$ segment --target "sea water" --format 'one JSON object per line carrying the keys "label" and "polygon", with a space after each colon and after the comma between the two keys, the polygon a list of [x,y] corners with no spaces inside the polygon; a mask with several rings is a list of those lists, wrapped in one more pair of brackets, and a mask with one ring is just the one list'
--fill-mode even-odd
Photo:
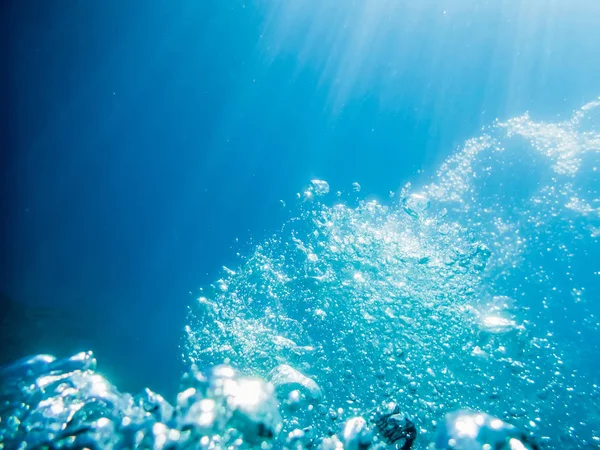
{"label": "sea water", "polygon": [[379,202],[362,196],[360,185],[333,187],[324,180],[313,180],[300,192],[280,230],[241,256],[237,268],[224,268],[220,277],[190,304],[181,350],[190,371],[182,379],[181,394],[171,402],[148,390],[134,396],[122,393],[95,372],[95,360],[90,352],[62,361],[44,355],[18,362],[1,370],[0,447],[93,448],[348,448],[518,449],[527,448],[580,449],[600,448],[600,394],[597,357],[600,325],[596,303],[600,281],[600,101],[595,99],[561,122],[539,122],[527,114],[490,125],[445,161],[431,180],[418,180]]}

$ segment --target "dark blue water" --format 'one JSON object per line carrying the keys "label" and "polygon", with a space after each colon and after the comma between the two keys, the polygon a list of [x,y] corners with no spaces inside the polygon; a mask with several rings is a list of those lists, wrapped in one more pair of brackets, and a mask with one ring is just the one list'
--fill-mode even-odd
{"label": "dark blue water", "polygon": [[559,120],[600,93],[600,59],[595,58],[600,41],[600,4],[588,1],[488,1],[402,2],[315,2],[209,1],[87,2],[60,5],[28,1],[3,3],[5,90],[2,156],[2,249],[0,290],[24,311],[45,308],[51,320],[63,317],[62,340],[39,339],[27,332],[33,321],[46,323],[32,312],[14,316],[25,351],[58,353],[93,347],[105,372],[125,391],[147,386],[166,392],[174,388],[180,369],[180,340],[185,320],[185,308],[201,287],[215,280],[222,266],[234,263],[236,251],[247,252],[250,237],[260,240],[279,227],[286,215],[278,200],[290,201],[313,178],[327,179],[334,191],[360,181],[364,195],[382,198],[422,173],[432,175],[447,156],[497,117],[504,120],[528,111],[539,120]]}

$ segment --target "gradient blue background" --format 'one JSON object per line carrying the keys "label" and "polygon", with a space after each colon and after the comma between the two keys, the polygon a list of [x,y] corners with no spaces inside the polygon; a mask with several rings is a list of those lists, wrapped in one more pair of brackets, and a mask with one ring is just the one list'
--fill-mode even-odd
{"label": "gradient blue background", "polygon": [[235,254],[252,235],[257,240],[278,227],[285,214],[278,200],[288,201],[314,177],[329,180],[333,190],[346,189],[357,180],[367,195],[383,197],[408,181],[432,174],[446,156],[496,118],[506,119],[529,110],[536,119],[558,119],[600,94],[600,2],[579,0],[448,0],[444,1],[338,0],[224,0],[57,2],[23,0],[4,3],[2,16],[3,50],[2,215],[3,219],[0,290],[23,305],[41,305],[71,312],[78,320],[75,346],[94,349],[105,372],[125,391],[147,386],[162,392],[173,392],[180,369],[178,345],[185,319],[185,308],[201,286],[215,280],[221,267],[235,261]]}

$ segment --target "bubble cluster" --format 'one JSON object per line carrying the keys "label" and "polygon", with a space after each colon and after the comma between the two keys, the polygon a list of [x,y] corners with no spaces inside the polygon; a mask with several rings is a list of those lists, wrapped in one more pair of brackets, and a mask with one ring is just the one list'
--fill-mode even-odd
{"label": "bubble cluster", "polygon": [[258,378],[244,377],[228,366],[219,366],[203,373],[194,368],[183,377],[182,390],[174,407],[159,395],[147,389],[134,396],[120,392],[102,376],[96,373],[96,361],[91,351],[60,360],[44,355],[23,359],[0,369],[0,448],[105,449],[232,449],[254,446],[266,449],[281,429],[281,419],[271,385]]}
{"label": "bubble cluster", "polygon": [[562,124],[534,123],[528,115],[491,126],[483,136],[468,141],[462,150],[445,162],[433,180],[418,190],[409,185],[387,203],[361,200],[353,207],[328,198],[328,184],[313,181],[298,205],[298,214],[242,260],[235,273],[225,273],[219,284],[208,287],[190,307],[183,357],[192,364],[213,365],[224,361],[264,377],[284,366],[299,379],[313,381],[322,394],[315,397],[299,382],[287,389],[287,407],[282,407],[284,433],[298,446],[342,433],[344,422],[354,417],[366,417],[383,402],[393,402],[412,416],[418,432],[414,447],[423,448],[433,441],[445,415],[464,408],[483,411],[512,424],[549,447],[586,448],[597,444],[600,412],[596,400],[598,387],[570,368],[565,356],[574,354],[562,340],[554,337],[547,309],[564,300],[560,295],[567,285],[575,288],[579,281],[570,267],[578,255],[597,244],[589,230],[597,225],[600,202],[600,186],[593,172],[581,172],[598,163],[599,135],[586,118],[600,106],[600,102],[592,102]]}
{"label": "bubble cluster", "polygon": [[474,450],[485,449],[508,450],[536,450],[540,447],[527,436],[513,426],[487,414],[470,411],[458,411],[447,415],[437,436],[434,447],[435,450]]}

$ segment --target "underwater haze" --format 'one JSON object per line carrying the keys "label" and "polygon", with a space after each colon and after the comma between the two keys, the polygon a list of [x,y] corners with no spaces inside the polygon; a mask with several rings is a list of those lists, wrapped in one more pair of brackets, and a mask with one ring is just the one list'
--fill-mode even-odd
{"label": "underwater haze", "polygon": [[[473,449],[496,448],[600,448],[600,62],[600,3],[587,0],[312,1],[152,1],[144,2],[89,2],[60,5],[28,1],[3,4],[6,71],[5,129],[2,156],[1,364],[42,352],[61,358],[92,349],[99,362],[98,372],[125,393],[148,388],[176,401],[172,407],[152,393],[132,399],[104,386],[102,416],[113,421],[110,427],[92,414],[77,414],[83,397],[97,399],[96,361],[88,352],[68,360],[34,359],[0,372],[4,388],[32,379],[51,403],[62,398],[60,415],[32,403],[33,390],[6,401],[0,415],[0,443],[14,444],[35,428],[30,446],[58,438],[65,449],[83,443],[56,432],[92,420],[90,439],[105,448],[129,448],[130,423],[153,423],[139,448],[309,447],[359,449],[386,444],[400,448]],[[472,419],[464,409],[486,413],[471,420],[481,434],[455,433]],[[225,406],[206,420],[206,399]],[[240,392],[258,392],[250,413]],[[76,394],[52,387],[67,376]],[[6,407],[30,403],[31,416]],[[503,432],[501,440],[480,440]]]}

